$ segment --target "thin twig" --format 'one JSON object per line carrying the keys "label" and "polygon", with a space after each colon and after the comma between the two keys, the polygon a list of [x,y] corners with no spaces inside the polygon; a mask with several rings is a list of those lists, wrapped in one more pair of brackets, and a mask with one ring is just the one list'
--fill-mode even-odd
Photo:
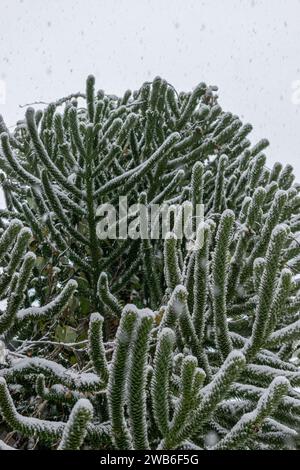
{"label": "thin twig", "polygon": [[[26,344],[34,344],[32,345],[41,344],[45,344],[58,346],[73,347],[83,344],[85,344],[89,341],[88,340],[84,340],[74,343],[70,343],[58,342],[46,340],[29,340],[25,341]],[[18,342],[23,342],[22,340],[14,340]]]}
{"label": "thin twig", "polygon": [[29,103],[28,103],[21,105],[19,105],[19,108],[23,108],[34,105],[38,105],[43,104],[43,105],[47,105],[51,104],[49,102],[41,101],[37,101]]}

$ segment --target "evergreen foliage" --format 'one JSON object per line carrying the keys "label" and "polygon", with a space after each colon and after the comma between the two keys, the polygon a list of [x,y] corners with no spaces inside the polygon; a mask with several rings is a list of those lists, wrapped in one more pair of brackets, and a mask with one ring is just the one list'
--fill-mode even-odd
{"label": "evergreen foliage", "polygon": [[[299,345],[300,337],[300,296],[298,275],[300,268],[300,194],[291,167],[275,163],[272,169],[267,168],[264,151],[269,143],[264,139],[252,147],[248,137],[253,127],[219,106],[215,88],[201,83],[190,93],[177,93],[171,85],[158,76],[134,92],[126,91],[122,98],[96,91],[94,76],[88,76],[85,94],[71,95],[47,106],[42,112],[27,108],[25,119],[10,134],[1,117],[1,182],[7,206],[0,214],[0,298],[3,302],[0,321],[0,450],[25,448],[70,449],[274,449],[295,448],[299,445],[300,395]],[[164,239],[100,239],[97,235],[97,208],[100,204],[117,205],[119,196],[128,196],[128,204],[145,203],[191,204],[195,228],[196,205],[203,203],[205,218],[192,242],[177,237],[178,218],[169,212],[171,230]],[[127,222],[134,223],[135,216],[130,214]],[[121,230],[120,220],[114,228]]]}

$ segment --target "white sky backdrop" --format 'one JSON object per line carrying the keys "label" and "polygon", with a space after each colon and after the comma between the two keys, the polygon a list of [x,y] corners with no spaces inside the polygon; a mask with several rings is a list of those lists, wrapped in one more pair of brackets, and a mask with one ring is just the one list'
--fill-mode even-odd
{"label": "white sky backdrop", "polygon": [[189,90],[201,81],[219,86],[220,103],[224,109],[240,115],[244,121],[253,123],[252,142],[266,136],[272,143],[267,152],[269,166],[277,160],[294,165],[297,178],[300,182],[300,0],[61,0],[0,0],[0,112],[10,126],[23,117],[24,111],[18,105],[38,100],[50,101],[75,91],[84,90],[84,82],[87,75],[92,72],[96,77],[96,86],[110,93],[122,94],[126,88],[134,89],[157,75],[164,77],[179,90]]}

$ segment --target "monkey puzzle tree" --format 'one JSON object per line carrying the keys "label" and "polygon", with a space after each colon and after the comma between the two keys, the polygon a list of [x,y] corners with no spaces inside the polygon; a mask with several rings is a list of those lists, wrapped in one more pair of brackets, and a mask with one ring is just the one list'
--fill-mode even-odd
{"label": "monkey puzzle tree", "polygon": [[[177,93],[170,84],[158,77],[135,92],[127,91],[121,99],[95,90],[94,77],[88,76],[85,94],[71,95],[51,104],[43,111],[27,110],[25,118],[11,134],[0,119],[2,184],[8,209],[1,211],[1,264],[0,295],[7,303],[0,316],[1,353],[0,384],[0,406],[4,441],[9,428],[17,430],[14,442],[0,443],[1,448],[29,446],[32,439],[42,447],[64,449],[94,448],[141,449],[205,448],[226,449],[271,449],[297,446],[300,399],[298,390],[300,379],[297,348],[300,336],[298,271],[300,251],[297,235],[300,230],[300,198],[292,167],[276,163],[271,170],[266,167],[265,149],[269,143],[264,139],[252,147],[247,137],[253,128],[234,115],[223,111],[217,102],[216,88],[201,83],[190,93]],[[148,238],[101,239],[97,237],[97,207],[103,204],[117,205],[120,196],[127,196],[129,204],[143,203],[150,210],[153,204],[167,204],[171,230],[165,238],[152,239],[147,223]],[[196,237],[188,243],[175,235],[180,220],[180,211],[171,216],[171,207],[191,203]],[[204,223],[196,224],[196,206],[204,203]],[[128,214],[127,222],[134,221],[135,214]]]}

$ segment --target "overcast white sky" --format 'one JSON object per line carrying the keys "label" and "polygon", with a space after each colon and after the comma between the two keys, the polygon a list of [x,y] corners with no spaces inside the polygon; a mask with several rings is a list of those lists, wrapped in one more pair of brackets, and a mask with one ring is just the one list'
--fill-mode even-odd
{"label": "overcast white sky", "polygon": [[25,113],[18,105],[38,100],[50,101],[75,91],[83,90],[86,76],[92,72],[97,78],[97,87],[111,93],[121,94],[127,88],[136,89],[143,82],[160,74],[180,90],[190,90],[200,81],[219,85],[220,103],[224,109],[234,112],[254,125],[253,142],[262,137],[267,137],[272,143],[267,153],[269,165],[278,160],[293,164],[297,177],[300,182],[300,0],[73,0],[0,0],[0,112],[11,127]]}

